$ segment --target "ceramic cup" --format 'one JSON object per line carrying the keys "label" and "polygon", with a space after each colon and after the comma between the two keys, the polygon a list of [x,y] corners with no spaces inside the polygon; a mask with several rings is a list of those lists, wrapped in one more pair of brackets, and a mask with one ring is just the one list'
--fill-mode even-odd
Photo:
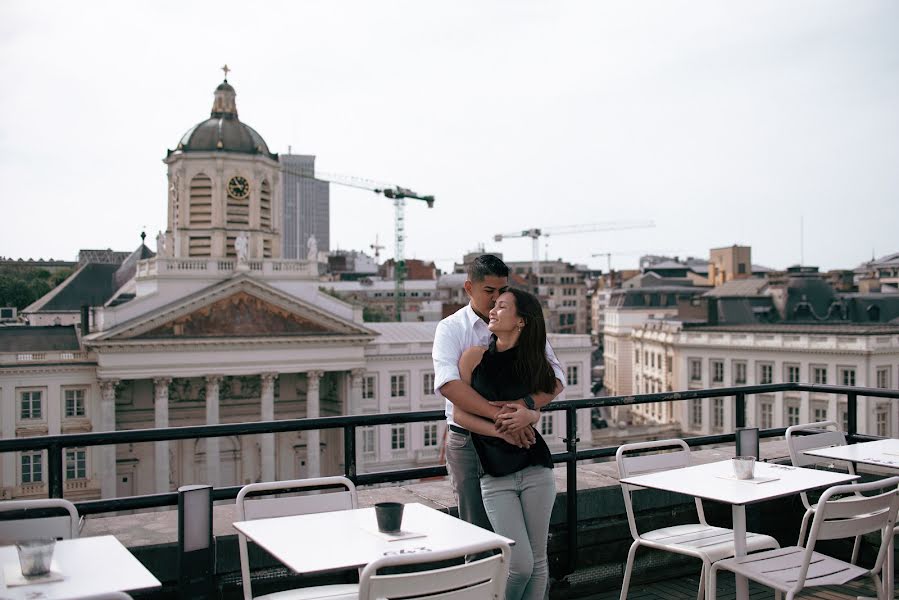
{"label": "ceramic cup", "polygon": [[382,502],[375,504],[375,511],[379,531],[386,533],[398,533],[401,529],[402,519],[404,504],[397,502]]}
{"label": "ceramic cup", "polygon": [[16,545],[22,573],[25,577],[37,577],[47,575],[50,571],[50,567],[55,544],[55,539],[35,539],[31,540],[20,541]]}
{"label": "ceramic cup", "polygon": [[737,456],[733,458],[733,467],[735,476],[737,479],[744,480],[752,479],[754,475],[754,467],[756,459],[752,456]]}

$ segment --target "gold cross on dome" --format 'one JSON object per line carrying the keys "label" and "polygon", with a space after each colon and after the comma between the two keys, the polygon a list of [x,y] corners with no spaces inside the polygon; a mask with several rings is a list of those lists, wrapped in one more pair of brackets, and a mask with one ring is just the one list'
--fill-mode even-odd
{"label": "gold cross on dome", "polygon": [[222,70],[223,70],[225,78],[225,81],[227,81],[227,78],[228,74],[231,70],[227,65],[226,63],[221,69]]}

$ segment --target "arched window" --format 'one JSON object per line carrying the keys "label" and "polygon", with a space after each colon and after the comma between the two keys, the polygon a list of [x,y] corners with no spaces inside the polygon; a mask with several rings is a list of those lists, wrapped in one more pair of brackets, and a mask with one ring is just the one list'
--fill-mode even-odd
{"label": "arched window", "polygon": [[212,214],[212,181],[207,175],[200,173],[193,178],[190,183],[189,216],[189,227],[210,227]]}

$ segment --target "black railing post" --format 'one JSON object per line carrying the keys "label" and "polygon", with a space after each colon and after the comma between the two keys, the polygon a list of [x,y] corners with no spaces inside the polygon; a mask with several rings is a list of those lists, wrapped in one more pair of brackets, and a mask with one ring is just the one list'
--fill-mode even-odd
{"label": "black railing post", "polygon": [[736,393],[735,398],[736,428],[741,428],[746,427],[746,402],[744,393]]}
{"label": "black railing post", "polygon": [[344,427],[344,448],[345,476],[356,484],[356,442],[355,437],[356,427],[352,425],[348,425]]}
{"label": "black railing post", "polygon": [[577,532],[578,522],[577,499],[577,444],[580,440],[577,436],[577,409],[569,406],[566,410],[566,439],[562,440],[566,443],[567,458],[566,463],[566,506],[568,545],[568,565],[565,575],[573,573],[576,569],[578,556],[578,537]]}
{"label": "black railing post", "polygon": [[64,450],[62,446],[56,443],[52,443],[47,447],[48,463],[49,498],[63,498],[63,465],[62,454]]}
{"label": "black railing post", "polygon": [[848,430],[848,436],[850,440],[853,440],[857,434],[857,393],[848,393],[847,396]]}

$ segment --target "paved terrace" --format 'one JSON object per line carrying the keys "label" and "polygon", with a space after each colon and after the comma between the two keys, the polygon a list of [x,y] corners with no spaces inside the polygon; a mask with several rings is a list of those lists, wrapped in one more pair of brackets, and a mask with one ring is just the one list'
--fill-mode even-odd
{"label": "paved terrace", "polygon": [[[564,465],[554,469],[558,494],[553,513],[550,541],[550,570],[554,580],[551,592],[552,599],[584,598],[602,600],[617,598],[627,551],[631,541],[614,462],[578,464],[578,569],[564,581],[560,581],[567,563],[567,544],[565,522],[566,471]],[[177,556],[177,514],[175,510],[159,510],[119,516],[88,516],[81,534],[87,536],[112,534],[122,541],[164,584],[164,590],[137,596],[143,598],[176,598]],[[629,598],[648,600],[659,598],[696,598],[699,562],[667,553],[639,550]],[[442,479],[377,488],[358,488],[359,506],[369,506],[381,501],[418,502],[455,515],[455,504],[449,482]],[[234,503],[224,503],[215,507],[213,527],[217,542],[216,568],[219,588],[223,598],[241,598],[236,535],[231,525],[235,517]],[[784,545],[795,544],[802,508],[797,497],[767,503],[762,507],[750,507],[747,513],[748,529],[772,534]],[[647,529],[692,519],[695,513],[691,499],[659,492],[649,495],[649,505],[638,507],[640,527]],[[271,558],[260,575],[254,572],[254,593],[267,593],[305,581],[309,584],[339,581],[339,576],[300,579]],[[733,447],[693,450],[694,462],[713,462],[733,457]],[[707,502],[704,506],[710,523],[730,527],[730,507]],[[762,460],[784,460],[787,455],[785,441],[762,441]],[[836,600],[858,596],[858,586],[808,597]],[[733,577],[725,574],[720,578],[721,598],[733,598]],[[751,588],[757,592],[753,597],[770,597],[771,593],[763,588]],[[847,546],[833,551],[849,551]]]}

